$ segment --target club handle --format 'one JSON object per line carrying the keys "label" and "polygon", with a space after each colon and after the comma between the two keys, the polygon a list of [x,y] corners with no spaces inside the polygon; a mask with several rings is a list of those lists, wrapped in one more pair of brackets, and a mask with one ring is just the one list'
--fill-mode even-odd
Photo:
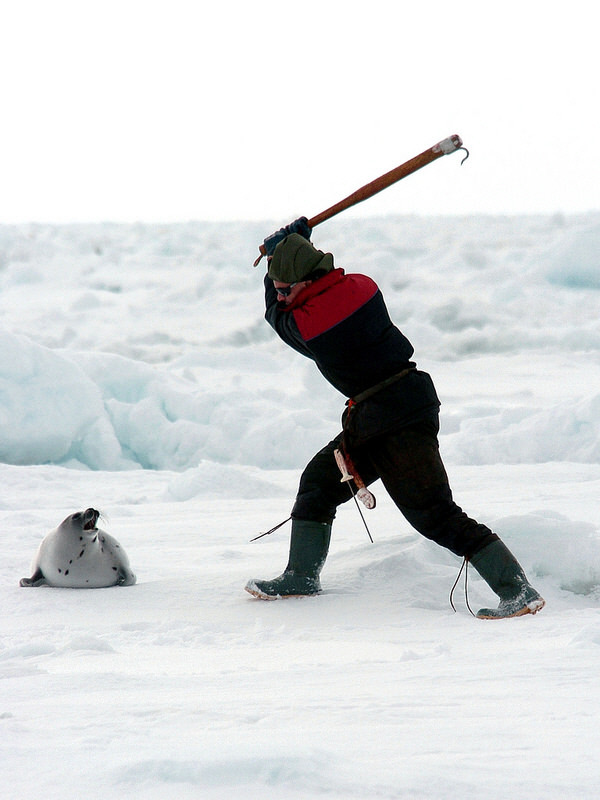
{"label": "club handle", "polygon": [[[461,164],[468,158],[469,153],[463,145],[460,135],[454,134],[442,140],[423,152],[360,188],[347,197],[308,220],[308,227],[313,228],[326,220],[382,191],[400,180],[441,157],[462,149],[466,151],[466,155]],[[266,253],[263,243],[259,247],[260,254],[253,266],[257,266],[261,259]]]}
{"label": "club handle", "polygon": [[418,170],[441,157],[462,148],[463,144],[460,136],[455,134],[439,142],[430,148],[357,190],[346,198],[308,220],[309,227],[313,228],[317,225],[345,210],[371,197]]}

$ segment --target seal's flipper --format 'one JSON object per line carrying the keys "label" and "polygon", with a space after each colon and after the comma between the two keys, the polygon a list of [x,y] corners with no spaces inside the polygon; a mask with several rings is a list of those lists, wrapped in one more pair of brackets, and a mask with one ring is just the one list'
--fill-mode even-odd
{"label": "seal's flipper", "polygon": [[117,585],[127,586],[134,585],[137,579],[135,574],[129,569],[121,568],[118,572],[118,578]]}
{"label": "seal's flipper", "polygon": [[45,578],[42,572],[39,567],[38,567],[30,578],[22,578],[20,581],[20,587],[35,587],[46,584]]}

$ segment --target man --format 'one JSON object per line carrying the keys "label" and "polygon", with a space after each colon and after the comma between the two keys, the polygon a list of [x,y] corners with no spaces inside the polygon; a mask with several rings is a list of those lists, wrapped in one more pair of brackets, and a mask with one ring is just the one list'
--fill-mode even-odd
{"label": "man", "polygon": [[439,401],[430,376],[415,367],[412,344],[391,321],[380,290],[369,277],[334,268],[333,255],[316,250],[309,240],[312,232],[303,217],[264,240],[268,266],[265,282],[266,319],[286,344],[313,360],[325,378],[349,400],[343,416],[343,431],[311,459],[303,472],[293,510],[289,560],[283,573],[272,580],[250,580],[245,588],[254,596],[266,600],[319,594],[321,590],[320,573],[328,553],[331,529],[338,505],[351,498],[347,484],[341,482],[334,451],[339,450],[353,464],[350,472],[367,486],[379,478],[407,521],[420,533],[471,563],[501,600],[497,609],[480,609],[478,618],[503,618],[538,612],[545,604],[506,545],[489,528],[468,517],[454,502],[438,447]]}

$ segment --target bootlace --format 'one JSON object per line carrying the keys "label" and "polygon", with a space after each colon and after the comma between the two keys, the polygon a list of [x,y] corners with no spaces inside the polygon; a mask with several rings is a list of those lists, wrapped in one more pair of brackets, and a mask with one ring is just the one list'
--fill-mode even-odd
{"label": "bootlace", "polygon": [[468,560],[465,556],[462,563],[455,581],[451,589],[449,598],[450,604],[454,612],[457,612],[453,599],[454,592],[457,586],[464,569],[464,588],[465,602],[468,609],[472,616],[476,616],[471,607],[469,602],[468,593]]}

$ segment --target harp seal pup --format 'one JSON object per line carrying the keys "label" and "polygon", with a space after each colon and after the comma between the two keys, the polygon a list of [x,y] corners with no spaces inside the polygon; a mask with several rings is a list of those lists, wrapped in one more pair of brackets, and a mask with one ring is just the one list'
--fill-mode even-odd
{"label": "harp seal pup", "polygon": [[55,529],[46,535],[40,545],[33,561],[31,577],[20,579],[20,587],[35,587],[43,585],[67,588],[99,588],[117,585],[133,585],[137,578],[131,570],[126,553],[112,536],[96,527],[100,513],[96,509],[90,508],[70,515]]}

